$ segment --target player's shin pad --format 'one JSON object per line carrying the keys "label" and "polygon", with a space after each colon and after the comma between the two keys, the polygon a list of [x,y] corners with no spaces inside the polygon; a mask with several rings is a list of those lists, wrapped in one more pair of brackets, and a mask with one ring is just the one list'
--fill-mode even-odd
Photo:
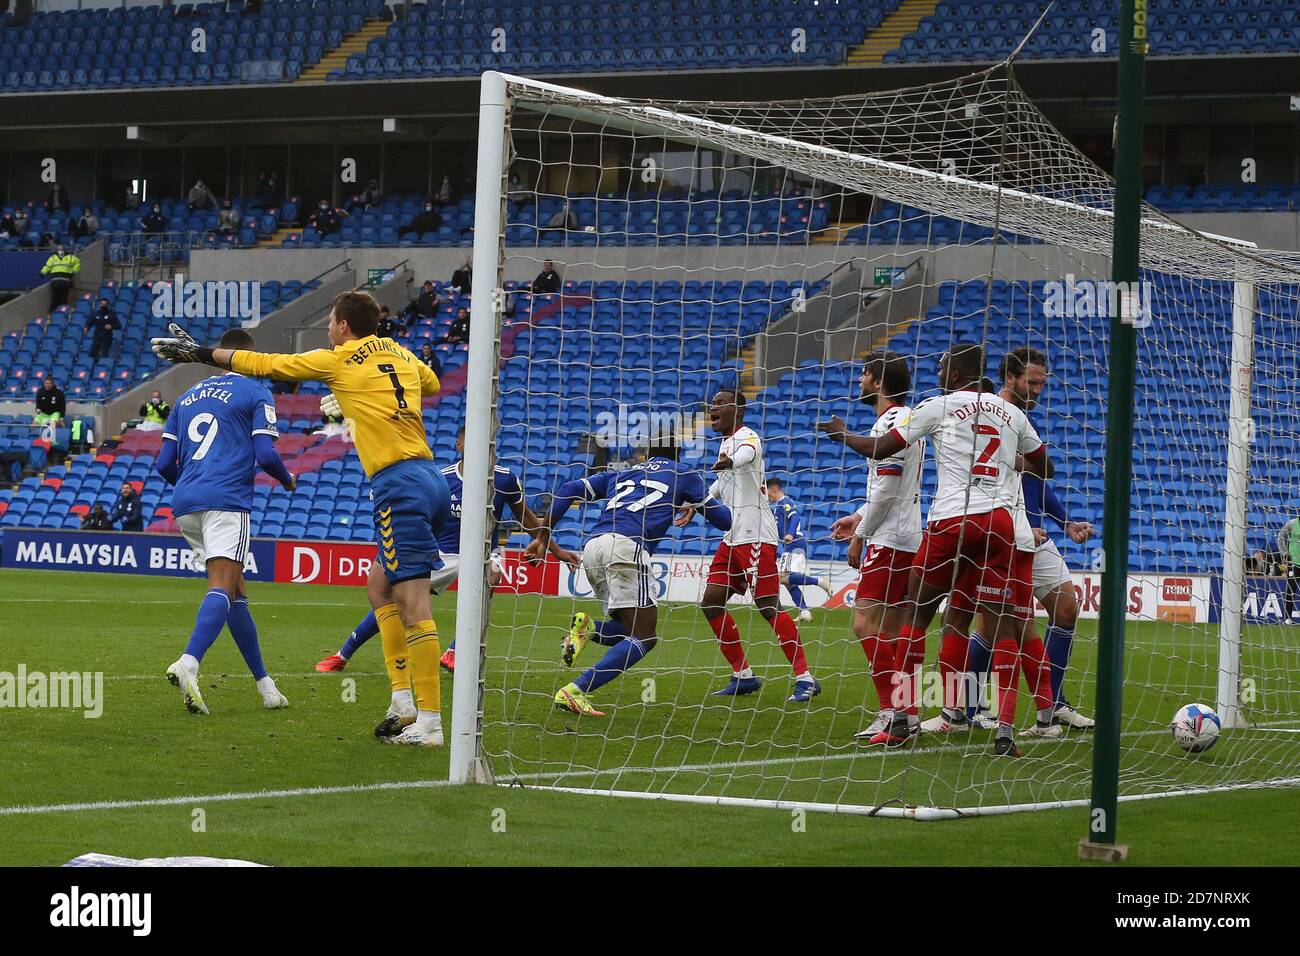
{"label": "player's shin pad", "polygon": [[386,668],[389,676],[392,692],[411,689],[411,674],[406,629],[402,622],[396,605],[390,604],[376,610],[375,614],[379,629],[383,648]]}
{"label": "player's shin pad", "polygon": [[423,712],[440,712],[440,684],[439,661],[441,650],[436,624],[433,620],[425,620],[407,628],[405,632],[406,643],[409,648],[412,672],[411,683],[415,698],[417,710]]}

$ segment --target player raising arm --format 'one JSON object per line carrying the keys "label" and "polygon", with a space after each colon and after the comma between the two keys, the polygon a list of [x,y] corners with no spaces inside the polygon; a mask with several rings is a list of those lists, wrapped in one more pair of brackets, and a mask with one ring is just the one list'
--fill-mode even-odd
{"label": "player raising arm", "polygon": [[[737,389],[725,388],[714,394],[709,411],[712,429],[724,437],[713,470],[718,475],[709,491],[731,509],[733,523],[711,562],[702,599],[702,611],[718,639],[720,651],[732,667],[732,676],[727,685],[713,696],[738,696],[757,692],[762,684],[748,664],[737,625],[725,606],[731,596],[752,592],[756,607],[776,634],[780,648],[791,664],[796,686],[787,701],[808,702],[822,690],[808,667],[795,620],[780,609],[780,583],[777,565],[777,527],[765,495],[762,439],[744,424],[745,395]],[[689,520],[689,510],[678,522]]]}
{"label": "player raising arm", "polygon": [[550,545],[549,534],[575,501],[608,501],[582,550],[582,567],[609,620],[591,622],[583,611],[576,614],[561,651],[566,665],[571,665],[590,639],[611,648],[600,660],[555,694],[556,707],[589,716],[601,716],[586,696],[619,676],[645,656],[657,643],[657,608],[648,559],[672,525],[676,508],[702,508],[705,520],[725,533],[733,526],[730,510],[709,496],[702,475],[677,463],[678,443],[669,436],[653,438],[644,464],[630,469],[605,472],[563,484],[557,490],[542,531],[529,546],[529,553],[540,557]]}
{"label": "player raising arm", "polygon": [[[299,354],[261,354],[239,349],[201,347],[174,325],[172,337],[153,339],[154,352],[171,362],[202,362],[244,374],[290,381],[321,381],[329,385],[351,427],[361,465],[371,481],[375,521],[380,540],[377,557],[370,570],[368,594],[378,622],[393,691],[391,705],[380,729],[406,727],[398,734],[380,737],[390,743],[430,747],[442,746],[438,631],[432,616],[427,583],[437,557],[436,535],[449,515],[448,489],[428,446],[422,419],[420,397],[438,392],[438,377],[411,353],[391,340],[375,336],[380,307],[367,292],[342,292],[332,303],[328,332],[332,347]],[[410,687],[404,672],[411,668]]]}
{"label": "player raising arm", "polygon": [[[1043,476],[1047,463],[1045,447],[1021,410],[995,395],[981,393],[985,353],[977,343],[952,347],[940,361],[940,382],[945,394],[920,403],[911,416],[885,435],[876,437],[851,435],[838,417],[817,424],[817,428],[867,457],[879,460],[891,457],[926,436],[933,442],[939,483],[913,567],[909,589],[912,642],[921,641],[941,601],[956,585],[968,590],[999,636],[992,666],[1001,672],[1007,651],[1000,639],[1004,634],[1018,635],[1014,608],[1008,604],[1015,537],[1013,514],[1019,495],[1018,455],[1022,455],[1026,471]],[[1002,713],[994,751],[1000,755],[1016,755],[1012,714]],[[916,733],[896,714],[891,737],[906,739]],[[1014,675],[1019,676],[1019,648],[1012,652]]]}
{"label": "player raising arm", "polygon": [[[266,709],[285,707],[289,703],[265,671],[255,624],[249,609],[243,574],[248,547],[256,465],[292,492],[295,484],[272,445],[277,436],[275,404],[266,386],[231,372],[206,378],[177,399],[165,425],[161,451],[154,468],[174,487],[172,508],[181,532],[206,568],[209,589],[200,605],[194,628],[183,655],[166,670],[169,681],[181,689],[189,712],[208,715],[198,682],[199,662],[227,626],[256,682]],[[254,344],[252,336],[244,329],[231,329],[221,336],[219,347],[250,350]]]}

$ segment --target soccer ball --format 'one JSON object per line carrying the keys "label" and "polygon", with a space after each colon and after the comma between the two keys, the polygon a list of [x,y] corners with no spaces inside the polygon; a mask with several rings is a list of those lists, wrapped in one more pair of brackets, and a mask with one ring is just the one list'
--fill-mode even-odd
{"label": "soccer ball", "polygon": [[1183,750],[1193,753],[1200,753],[1209,749],[1218,739],[1221,727],[1220,718],[1213,709],[1203,704],[1196,703],[1186,705],[1179,709],[1170,725],[1174,740]]}

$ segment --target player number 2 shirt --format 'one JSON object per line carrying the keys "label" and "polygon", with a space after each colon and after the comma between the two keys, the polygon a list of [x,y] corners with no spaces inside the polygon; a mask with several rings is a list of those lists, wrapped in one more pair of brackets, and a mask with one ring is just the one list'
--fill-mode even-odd
{"label": "player number 2 shirt", "polygon": [[1003,507],[1014,515],[1020,492],[1020,477],[1015,467],[1017,454],[1036,455],[1044,445],[1023,411],[992,393],[961,390],[920,402],[910,417],[896,425],[894,431],[909,445],[927,436],[933,443],[938,486],[927,516],[930,522],[966,514],[985,514]]}

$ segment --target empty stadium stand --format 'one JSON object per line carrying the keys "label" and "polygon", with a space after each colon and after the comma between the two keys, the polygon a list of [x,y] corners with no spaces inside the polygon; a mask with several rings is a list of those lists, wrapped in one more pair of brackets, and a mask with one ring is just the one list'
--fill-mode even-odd
{"label": "empty stadium stand", "polygon": [[[1148,4],[1150,56],[1208,56],[1279,52],[1300,49],[1300,12],[1290,0],[1153,0]],[[885,63],[996,62],[1010,54],[1031,29],[1046,5],[1035,0],[943,0],[931,15],[921,20],[917,30],[903,38],[898,48],[883,55]],[[1060,0],[1020,55],[1025,59],[1069,59],[1117,56],[1119,7],[1099,0]],[[1104,49],[1095,49],[1098,29],[1104,38]]]}
{"label": "empty stadium stand", "polygon": [[0,17],[0,79],[5,92],[194,86],[291,82],[351,33],[360,30],[365,20],[380,17],[384,0],[288,0],[265,5],[260,12],[245,13],[241,4],[201,3],[35,13],[26,27],[14,27],[11,13]]}
{"label": "empty stadium stand", "polygon": [[504,69],[531,74],[816,66],[843,64],[848,49],[856,45],[894,9],[900,0],[869,4],[794,4],[778,0],[737,0],[723,5],[692,0],[647,0],[637,3],[503,1],[494,3],[456,5],[414,4],[405,19],[394,22],[385,36],[371,40],[364,52],[351,55],[344,69],[329,72],[328,80],[335,81],[478,75],[487,69]]}
{"label": "empty stadium stand", "polygon": [[[212,85],[358,81],[475,76],[489,68],[531,75],[828,66],[859,62],[849,52],[869,49],[868,63],[994,62],[1010,53],[1033,25],[1043,6],[1036,0],[944,0],[892,49],[892,30],[864,44],[902,2],[797,4],[781,0],[737,0],[727,5],[694,0],[654,0],[617,4],[587,0],[501,0],[466,4],[413,3],[395,18],[382,0],[282,0],[246,13],[240,4],[200,3],[35,13],[26,27],[14,27],[11,13],[0,16],[0,89],[6,92],[187,87]],[[1299,12],[1289,0],[1154,0],[1149,7],[1153,56],[1234,56],[1300,49]],[[1100,0],[1061,0],[1021,55],[1029,60],[1115,56],[1118,10]],[[1105,46],[1099,52],[1095,31],[1101,31]]]}

